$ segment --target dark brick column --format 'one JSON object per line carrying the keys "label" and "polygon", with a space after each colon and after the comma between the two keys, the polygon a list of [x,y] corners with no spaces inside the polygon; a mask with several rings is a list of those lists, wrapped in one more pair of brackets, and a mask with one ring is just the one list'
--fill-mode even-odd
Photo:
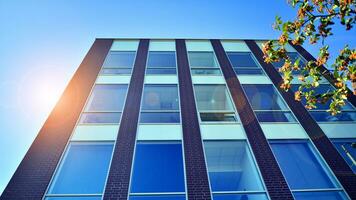
{"label": "dark brick column", "polygon": [[92,46],[72,78],[58,102],[50,114],[45,123],[26,154],[9,183],[5,189],[0,199],[3,200],[16,200],[21,199],[25,200],[36,199],[41,199],[43,196],[49,183],[74,127],[94,83],[112,43],[112,39],[97,39]]}
{"label": "dark brick column", "polygon": [[205,159],[201,137],[197,112],[195,103],[193,87],[190,72],[190,67],[189,67],[185,41],[181,39],[176,40],[176,46],[178,69],[179,84],[181,108],[183,135],[185,162],[188,199],[191,200],[210,200],[211,198],[208,176],[206,168]]}
{"label": "dark brick column", "polygon": [[263,57],[263,53],[256,43],[251,40],[245,40],[246,43],[253,53],[258,61],[272,81],[281,94],[288,105],[315,145],[343,186],[352,199],[356,199],[356,177],[353,173],[351,169],[325,134],[319,126],[302,104],[302,103],[294,100],[294,95],[292,91],[286,92],[279,87],[282,82],[282,78],[278,71],[274,68],[272,64],[265,63]]}
{"label": "dark brick column", "polygon": [[[290,40],[289,42],[290,44],[291,45],[296,49],[298,53],[308,61],[315,61],[316,59],[308,52],[301,46],[299,45],[293,45]],[[320,68],[323,75],[332,85],[335,85],[336,81],[336,80],[333,75],[333,74],[329,72],[329,71],[325,66],[321,66]],[[356,105],[356,95],[353,95],[353,92],[350,90],[348,90],[348,101],[354,105],[355,107]]]}
{"label": "dark brick column", "polygon": [[147,39],[141,39],[139,45],[133,70],[125,105],[123,112],[115,147],[107,184],[105,189],[104,198],[106,200],[127,200],[128,197],[131,169],[136,136],[137,126],[140,108],[140,104],[144,81],[146,62],[148,52],[149,40]]}
{"label": "dark brick column", "polygon": [[282,173],[275,158],[267,140],[251,106],[250,105],[241,85],[224,50],[222,45],[219,40],[211,40],[214,50],[220,65],[227,84],[237,110],[249,141],[261,172],[268,192],[272,200],[278,199],[283,200],[294,199],[292,194]]}

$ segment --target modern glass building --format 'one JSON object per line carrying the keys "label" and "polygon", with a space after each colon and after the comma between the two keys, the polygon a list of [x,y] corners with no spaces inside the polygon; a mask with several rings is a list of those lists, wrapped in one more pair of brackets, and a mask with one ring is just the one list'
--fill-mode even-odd
{"label": "modern glass building", "polygon": [[[356,97],[350,95],[342,113],[332,117],[326,112],[328,105],[319,105],[317,110],[306,111],[302,102],[296,102],[292,91],[286,92],[280,90],[281,76],[277,70],[282,64],[264,64],[261,48],[262,41],[247,40],[147,39],[97,39],[74,75],[58,103],[48,118],[2,195],[1,200],[31,199],[54,200],[257,200],[293,199],[302,200],[322,199],[329,200],[356,199],[356,149],[355,145],[356,139]],[[300,57],[304,63],[314,58],[300,46],[288,45],[288,53],[295,59]],[[327,73],[321,82],[320,90],[327,91],[333,87],[334,79]],[[296,78],[292,87],[297,87],[299,83]]]}

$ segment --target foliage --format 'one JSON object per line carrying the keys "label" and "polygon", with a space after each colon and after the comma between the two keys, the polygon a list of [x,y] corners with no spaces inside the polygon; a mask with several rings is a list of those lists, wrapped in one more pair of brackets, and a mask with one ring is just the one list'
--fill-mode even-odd
{"label": "foliage", "polygon": [[[356,22],[356,12],[355,10],[356,0],[289,0],[288,3],[298,10],[296,20],[283,22],[277,15],[273,28],[281,32],[279,39],[275,41],[269,41],[263,44],[263,50],[265,62],[273,62],[284,61],[284,65],[279,69],[283,76],[283,83],[279,86],[286,91],[291,88],[291,82],[293,78],[292,74],[300,74],[298,78],[302,83],[298,91],[295,92],[295,99],[299,101],[304,98],[306,101],[306,108],[311,109],[316,108],[316,104],[331,101],[330,107],[328,111],[333,115],[337,114],[345,104],[345,99],[347,99],[348,91],[346,83],[351,80],[353,90],[353,94],[349,95],[356,95],[356,49],[351,49],[346,45],[341,51],[333,63],[332,68],[334,69],[333,75],[337,81],[335,85],[337,89],[318,94],[315,90],[319,85],[323,73],[330,73],[321,69],[321,66],[326,65],[330,55],[328,51],[329,46],[324,44],[324,40],[332,35],[332,28],[335,23],[339,23],[344,27],[346,31],[351,30]],[[289,40],[295,45],[301,45],[308,41],[313,45],[321,43],[321,47],[316,61],[309,61],[304,66],[300,66],[300,61],[298,58],[295,62],[287,55],[286,48]]]}

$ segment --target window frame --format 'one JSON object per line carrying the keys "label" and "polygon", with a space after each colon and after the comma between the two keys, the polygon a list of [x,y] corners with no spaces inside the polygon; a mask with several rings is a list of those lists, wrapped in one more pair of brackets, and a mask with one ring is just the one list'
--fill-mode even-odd
{"label": "window frame", "polygon": [[[177,52],[175,51],[160,51],[154,50],[156,51],[148,51],[146,67],[145,74],[145,76],[173,76],[177,76],[178,72],[177,54]],[[149,57],[151,52],[156,53],[165,53],[170,52],[174,54],[175,63],[175,67],[149,67]],[[150,69],[157,70],[172,69],[170,70],[174,69],[175,73],[162,74],[154,73],[148,73],[148,69],[149,71]]]}
{"label": "window frame", "polygon": [[[121,50],[110,50],[106,56],[99,73],[98,76],[100,75],[105,76],[115,75],[119,76],[122,75],[131,76],[133,72],[133,68],[134,69],[137,56],[137,49],[136,51],[130,50],[125,51]],[[133,63],[132,62],[132,67],[105,67],[105,64],[107,60],[109,55],[112,52],[118,52],[116,53],[123,52],[134,52]],[[102,72],[106,69],[107,69],[111,70],[114,69],[119,70],[121,69],[126,70],[130,70],[130,73],[104,73]]]}
{"label": "window frame", "polygon": [[[252,52],[233,51],[227,51],[229,52],[225,52],[228,59],[235,73],[235,75],[240,76],[266,76],[266,74],[262,67],[261,67],[259,63]],[[255,63],[257,67],[243,67],[239,68],[235,67],[234,66],[229,55],[230,54],[249,54],[252,59]],[[236,69],[241,69],[251,71],[256,70],[258,70],[262,73],[258,74],[241,74],[237,73]]]}
{"label": "window frame", "polygon": [[[191,76],[222,76],[222,73],[219,62],[218,61],[214,51],[188,51],[187,49],[187,58],[190,70]],[[212,53],[213,55],[214,62],[215,62],[217,66],[215,67],[197,66],[192,66],[191,63],[189,55],[191,53]],[[213,71],[216,70],[219,72],[217,73],[211,73],[213,74],[208,73],[204,73],[200,74],[194,73],[195,70],[209,70]]]}

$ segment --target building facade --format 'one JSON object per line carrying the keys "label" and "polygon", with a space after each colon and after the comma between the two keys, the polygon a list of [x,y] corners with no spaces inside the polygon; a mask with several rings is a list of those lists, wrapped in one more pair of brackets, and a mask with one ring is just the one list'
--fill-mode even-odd
{"label": "building facade", "polygon": [[[328,105],[319,105],[316,110],[307,111],[302,102],[296,102],[292,91],[284,92],[278,87],[282,80],[278,69],[282,63],[264,64],[261,48],[262,41],[247,40],[145,39],[97,39],[79,67],[1,196],[1,200],[28,199],[59,200],[98,200],[103,199],[140,200],[236,200],[295,199],[299,200],[320,199],[356,199],[356,151],[352,144],[356,142],[356,97],[350,95],[342,113],[332,117],[326,112]],[[301,58],[303,63],[314,58],[301,47],[290,44],[287,50],[292,59]],[[326,91],[334,86],[334,78],[327,73],[321,82],[320,91]],[[295,78],[292,90],[301,83]]]}

